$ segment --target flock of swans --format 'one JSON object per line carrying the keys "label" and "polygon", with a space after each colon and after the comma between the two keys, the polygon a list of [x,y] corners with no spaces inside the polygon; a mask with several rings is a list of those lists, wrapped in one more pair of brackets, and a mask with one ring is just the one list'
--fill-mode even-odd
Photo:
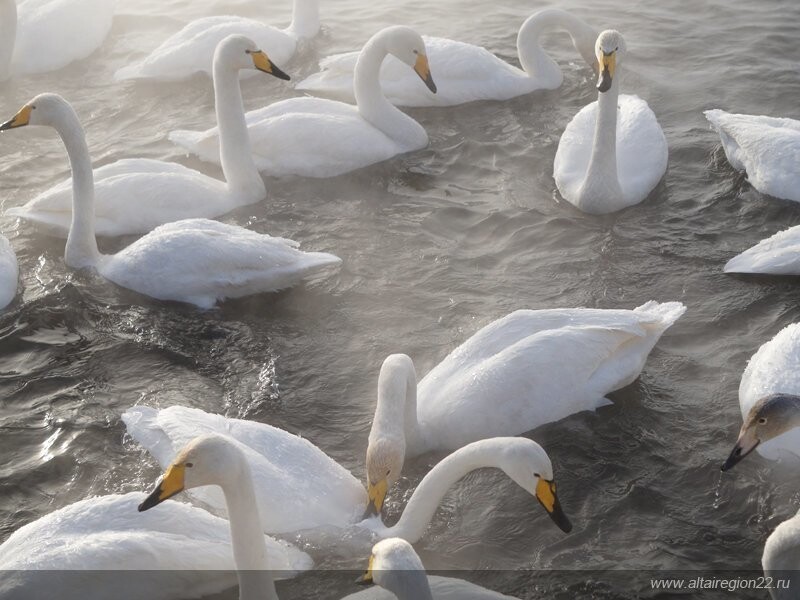
{"label": "flock of swans", "polygon": [[[636,380],[659,337],[687,310],[680,302],[650,302],[631,310],[581,309],[518,310],[482,328],[419,380],[412,359],[400,353],[386,357],[378,377],[376,406],[366,454],[367,486],[310,441],[266,424],[229,418],[192,408],[133,406],[121,417],[129,433],[166,470],[153,491],[81,500],[20,528],[0,546],[0,569],[13,572],[6,589],[36,589],[35,570],[132,568],[153,571],[147,589],[113,590],[113,597],[164,600],[217,593],[236,582],[218,570],[235,571],[242,600],[275,599],[274,572],[296,574],[312,567],[312,557],[293,545],[270,537],[317,530],[364,531],[376,542],[365,577],[400,599],[507,597],[456,579],[428,577],[411,545],[421,538],[447,490],[472,469],[498,468],[539,503],[564,533],[573,527],[556,493],[555,473],[547,452],[533,440],[513,436],[608,403],[607,394]],[[565,29],[579,54],[597,73],[598,100],[579,111],[563,132],[553,166],[554,183],[564,199],[586,213],[608,213],[641,203],[662,179],[668,164],[668,144],[654,112],[642,98],[620,93],[627,44],[617,30],[599,31],[558,8],[539,11],[523,22],[517,39],[521,70],[477,46],[448,39],[424,37],[406,26],[379,30],[359,51],[325,58],[320,72],[297,84],[296,89],[331,98],[296,97],[245,114],[239,76],[267,74],[277,86],[291,78],[280,68],[319,27],[317,0],[295,0],[292,24],[284,29],[233,16],[207,17],[188,24],[139,63],[117,71],[116,80],[178,81],[202,72],[213,79],[217,125],[203,132],[173,130],[168,139],[204,160],[222,165],[223,181],[171,162],[129,157],[94,170],[80,118],[62,96],[40,93],[0,127],[0,132],[36,125],[53,128],[64,144],[73,176],[8,212],[66,239],[64,262],[73,269],[92,269],[110,281],[155,299],[187,302],[206,309],[225,299],[283,289],[341,264],[333,253],[300,251],[296,242],[212,220],[267,196],[262,174],[328,178],[428,146],[428,132],[397,106],[451,106],[478,100],[498,101],[562,85],[563,73],[538,43],[542,32]],[[24,0],[0,0],[0,80],[56,69],[92,54],[110,30],[115,4],[107,0]],[[800,450],[800,324],[788,326],[754,355],[743,376],[739,394],[744,424],[724,471],[755,449],[769,459]],[[731,114],[715,109],[705,114],[719,134],[728,160],[763,194],[800,202],[800,122],[791,119]],[[780,233],[727,262],[727,272],[800,274],[800,226]],[[423,478],[396,524],[387,528],[381,518],[385,501],[408,459],[432,451],[451,452]],[[800,515],[780,526],[766,543],[763,561],[766,572],[800,567]],[[18,269],[13,247],[0,238],[0,304],[7,306],[16,296]],[[142,235],[117,254],[100,254],[95,236]],[[57,33],[62,52],[37,53],[36,40]],[[92,7],[94,18],[78,20],[69,9],[75,1]],[[388,598],[373,589],[347,598]],[[169,499],[183,491],[198,506]],[[104,597],[103,592],[81,590],[81,597]]]}

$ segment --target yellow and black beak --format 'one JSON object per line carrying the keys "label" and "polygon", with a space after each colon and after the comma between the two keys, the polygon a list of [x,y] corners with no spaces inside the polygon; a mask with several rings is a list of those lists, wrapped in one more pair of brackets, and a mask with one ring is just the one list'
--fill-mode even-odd
{"label": "yellow and black beak", "polygon": [[364,574],[356,580],[356,583],[363,585],[369,585],[374,583],[373,578],[373,573],[374,555],[371,555],[369,560],[368,567]]}
{"label": "yellow and black beak", "polygon": [[368,483],[368,503],[363,517],[364,519],[379,515],[382,514],[381,513],[388,490],[388,483],[386,478],[385,478],[374,485],[370,480]]}
{"label": "yellow and black beak", "polygon": [[261,71],[283,80],[290,80],[290,76],[288,75],[271,62],[267,55],[262,51],[257,51],[253,52],[250,52],[253,62],[255,68]]}
{"label": "yellow and black beak", "polygon": [[569,533],[572,529],[572,525],[562,509],[556,493],[556,485],[554,481],[550,481],[540,478],[537,484],[536,491],[536,496],[541,505],[543,506],[551,518],[562,531]]}
{"label": "yellow and black beak", "polygon": [[741,432],[736,444],[725,462],[720,469],[726,471],[732,468],[752,452],[753,452],[760,443],[760,440],[752,433],[743,427],[743,431]]}
{"label": "yellow and black beak", "polygon": [[11,119],[0,125],[0,131],[3,131],[25,126],[29,124],[31,115],[33,108],[27,104]]}
{"label": "yellow and black beak", "polygon": [[418,54],[414,69],[426,85],[431,92],[436,93],[437,91],[437,87],[433,80],[427,56],[424,54]]}
{"label": "yellow and black beak", "polygon": [[616,51],[612,51],[608,53],[603,51],[603,56],[599,60],[599,78],[597,88],[601,93],[606,92],[610,89],[612,84],[615,70],[616,55]]}
{"label": "yellow and black beak", "polygon": [[138,507],[139,512],[145,511],[153,507],[183,491],[184,485],[185,466],[182,464],[173,464],[168,469],[163,477],[159,482],[155,489]]}

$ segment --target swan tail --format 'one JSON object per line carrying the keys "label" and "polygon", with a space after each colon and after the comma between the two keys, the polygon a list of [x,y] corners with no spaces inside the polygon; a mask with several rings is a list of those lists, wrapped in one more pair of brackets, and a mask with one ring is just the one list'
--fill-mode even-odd
{"label": "swan tail", "polygon": [[151,407],[138,405],[130,408],[124,412],[121,418],[126,427],[128,434],[138,443],[154,456],[161,466],[166,468],[174,456],[175,452],[170,440],[158,423],[158,416],[159,410]]}
{"label": "swan tail", "polygon": [[342,262],[341,258],[331,254],[322,252],[305,252],[304,270],[306,274],[310,274],[332,267],[336,267],[340,266]]}
{"label": "swan tail", "polygon": [[659,331],[659,335],[677,321],[686,312],[686,306],[680,302],[669,302],[659,303],[655,301],[650,301],[634,309],[634,312],[644,315],[651,316],[653,324],[657,324]]}
{"label": "swan tail", "polygon": [[136,63],[138,64],[129,65],[121,68],[116,71],[114,75],[114,80],[119,81],[134,80],[146,77],[142,63]]}
{"label": "swan tail", "polygon": [[607,406],[613,405],[613,402],[606,397],[602,396],[595,400],[594,405],[594,410]]}

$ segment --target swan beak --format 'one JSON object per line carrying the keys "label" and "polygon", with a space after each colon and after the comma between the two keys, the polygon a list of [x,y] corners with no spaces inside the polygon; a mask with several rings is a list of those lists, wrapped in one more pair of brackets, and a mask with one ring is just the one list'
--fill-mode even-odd
{"label": "swan beak", "polygon": [[373,573],[374,555],[371,555],[369,560],[368,567],[364,574],[356,580],[356,583],[363,585],[368,585],[373,584]]}
{"label": "swan beak", "polygon": [[372,484],[372,482],[368,482],[368,504],[364,515],[364,519],[379,515],[381,514],[384,502],[388,489],[388,484],[387,479],[384,478],[376,484]]}
{"label": "swan beak", "polygon": [[427,56],[423,54],[419,54],[414,67],[415,72],[419,75],[431,92],[436,93],[437,91],[437,87],[433,80]]}
{"label": "swan beak", "polygon": [[33,108],[30,106],[26,105],[10,120],[0,125],[0,131],[10,130],[11,129],[26,126],[29,124],[31,115]]}
{"label": "swan beak", "polygon": [[173,464],[168,469],[163,477],[159,482],[155,489],[138,507],[139,512],[145,511],[153,507],[183,491],[184,487],[184,482],[185,466],[182,464]]}
{"label": "swan beak", "polygon": [[559,528],[568,534],[572,529],[572,525],[562,509],[556,493],[556,485],[554,481],[550,481],[540,478],[537,484],[536,491],[536,496],[539,501]]}
{"label": "swan beak", "polygon": [[607,54],[604,51],[602,57],[599,61],[599,69],[600,73],[597,88],[601,92],[606,92],[611,88],[613,77],[614,77],[616,53],[613,51]]}
{"label": "swan beak", "polygon": [[271,62],[271,61],[263,51],[250,52],[254,66],[256,69],[274,76],[283,80],[290,80],[290,76],[288,75]]}
{"label": "swan beak", "polygon": [[739,438],[728,458],[722,466],[720,470],[726,471],[731,469],[755,449],[759,445],[760,441],[750,430],[745,430],[740,433]]}

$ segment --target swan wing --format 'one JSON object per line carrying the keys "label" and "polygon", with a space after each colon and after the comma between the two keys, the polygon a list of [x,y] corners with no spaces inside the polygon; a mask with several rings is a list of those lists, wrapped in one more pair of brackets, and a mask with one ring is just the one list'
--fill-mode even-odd
{"label": "swan wing", "polygon": [[764,273],[778,275],[800,275],[800,226],[796,226],[777,233],[731,259],[724,267],[724,272],[737,273]]}
{"label": "swan wing", "polygon": [[[266,424],[209,414],[197,409],[175,406],[160,410],[138,405],[128,410],[122,417],[130,434],[149,451],[164,468],[170,463],[178,449],[199,435],[214,432],[231,437],[240,445],[250,463],[264,531],[271,533],[282,533],[312,528],[327,524],[342,526],[353,521],[361,514],[366,503],[366,494],[362,485],[344,468],[307,440]],[[210,507],[218,514],[225,515],[225,500],[218,488],[197,488],[187,492],[195,499]]]}
{"label": "swan wing", "polygon": [[4,308],[13,301],[16,295],[19,277],[18,262],[15,252],[8,239],[4,236],[0,234],[0,309]]}

